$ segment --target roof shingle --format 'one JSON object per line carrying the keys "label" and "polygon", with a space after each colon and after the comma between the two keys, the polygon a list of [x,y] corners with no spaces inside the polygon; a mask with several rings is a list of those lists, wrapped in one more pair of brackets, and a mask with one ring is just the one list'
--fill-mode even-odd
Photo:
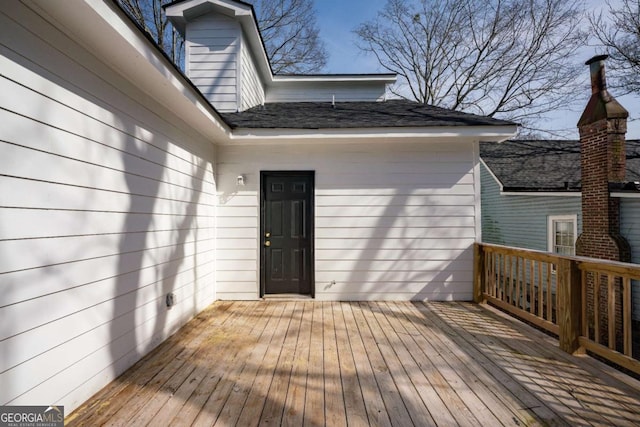
{"label": "roof shingle", "polygon": [[[503,185],[503,191],[580,191],[581,187],[580,156],[580,142],[575,140],[510,140],[500,144],[490,143],[480,143],[480,156],[487,166]],[[640,140],[627,140],[625,145],[627,154],[626,167],[626,182],[631,183],[640,181]]]}
{"label": "roof shingle", "polygon": [[221,114],[231,128],[272,129],[331,129],[354,128],[421,127],[476,126],[514,126],[513,122],[476,115],[403,100],[391,100],[380,102],[337,102],[334,107],[331,102],[322,103],[318,102],[270,103],[241,112]]}

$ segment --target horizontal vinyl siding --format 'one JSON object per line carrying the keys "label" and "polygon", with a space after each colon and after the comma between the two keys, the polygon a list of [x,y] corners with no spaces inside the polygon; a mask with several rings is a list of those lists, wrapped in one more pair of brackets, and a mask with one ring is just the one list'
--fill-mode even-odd
{"label": "horizontal vinyl siding", "polygon": [[282,82],[275,86],[269,87],[266,96],[267,102],[332,102],[334,96],[336,102],[359,101],[376,101],[383,100],[385,95],[385,84],[377,82],[365,84],[354,82],[340,83],[342,82],[321,82],[323,83],[303,82],[294,83],[288,82]]}
{"label": "horizontal vinyl siding", "polygon": [[481,208],[482,222],[482,238],[483,242],[503,245],[543,251],[548,251],[547,218],[551,215],[577,215],[578,221],[578,235],[582,230],[581,197],[508,195],[502,195],[498,184],[483,165],[481,165],[481,184],[482,204]]}
{"label": "horizontal vinyl siding", "polygon": [[[622,198],[620,206],[621,210],[620,216],[621,228],[621,233],[627,240],[631,247],[632,257],[631,262],[640,264],[640,199]],[[633,319],[640,321],[640,281],[633,281],[632,293],[633,303]]]}
{"label": "horizontal vinyl siding", "polygon": [[263,104],[265,99],[264,89],[256,68],[252,57],[246,43],[242,43],[241,52],[241,73],[241,110],[244,110]]}
{"label": "horizontal vinyl siding", "polygon": [[185,59],[187,75],[211,103],[221,112],[234,112],[238,110],[238,80],[240,57],[240,41],[241,31],[240,24],[232,19],[221,15],[207,14],[190,21],[186,26]]}
{"label": "horizontal vinyl siding", "polygon": [[[63,405],[68,413],[107,384],[215,299],[215,194],[213,146],[158,104],[109,69],[106,65],[16,1],[0,6],[0,174],[0,385],[0,405],[20,405],[47,402]],[[165,307],[165,294],[175,292],[177,304],[169,310]]]}
{"label": "horizontal vinyl siding", "polygon": [[[390,144],[319,145],[313,146],[224,146],[219,148],[218,181],[219,194],[217,252],[218,280],[218,298],[255,298],[259,296],[259,184],[261,170],[315,170],[315,280],[316,298],[337,300],[366,299],[406,300],[415,299],[469,300],[472,292],[472,246],[475,239],[475,205],[472,144],[442,144],[394,143]],[[236,187],[236,176],[245,175],[245,187]]]}

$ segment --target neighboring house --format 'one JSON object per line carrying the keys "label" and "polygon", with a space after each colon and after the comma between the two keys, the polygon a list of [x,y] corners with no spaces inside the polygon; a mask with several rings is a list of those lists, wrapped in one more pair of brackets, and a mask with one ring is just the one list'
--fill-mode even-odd
{"label": "neighboring house", "polygon": [[480,184],[479,141],[500,141],[513,137],[517,127],[513,123],[411,103],[384,100],[385,86],[396,79],[390,75],[273,76],[266,57],[251,6],[232,0],[194,0],[174,2],[166,11],[186,38],[186,78],[112,0],[23,1],[0,2],[0,180],[2,188],[0,219],[0,404],[62,404],[68,413],[142,357],[216,299],[253,299],[280,293],[304,294],[318,299],[467,300],[472,298],[473,245],[480,237]]}
{"label": "neighboring house", "polygon": [[[555,141],[517,140],[496,144],[481,144],[482,218],[482,238],[484,242],[607,260],[640,263],[640,140],[625,141],[629,112],[608,92],[605,75],[605,55],[592,57],[586,64],[590,67],[592,94],[577,124],[580,136],[580,141]],[[607,283],[604,278],[591,275],[584,278],[583,298],[586,302],[586,328],[594,334],[599,330],[601,342],[606,342],[607,319],[596,316],[596,304],[600,313],[616,317],[618,326],[622,324],[623,300],[622,283]],[[631,291],[632,333],[634,345],[640,348],[640,283],[632,280]],[[613,300],[609,300],[607,286],[614,286],[616,290]],[[599,329],[595,324],[596,318],[600,319]]]}
{"label": "neighboring house", "polygon": [[[484,242],[544,251],[575,254],[575,241],[582,230],[580,153],[580,142],[576,140],[512,140],[499,144],[481,143],[482,238]],[[636,250],[632,252],[633,262],[640,263],[640,140],[626,140],[626,187],[613,191],[613,196],[621,199],[620,221],[620,232]],[[565,237],[569,235],[569,241],[558,241]]]}

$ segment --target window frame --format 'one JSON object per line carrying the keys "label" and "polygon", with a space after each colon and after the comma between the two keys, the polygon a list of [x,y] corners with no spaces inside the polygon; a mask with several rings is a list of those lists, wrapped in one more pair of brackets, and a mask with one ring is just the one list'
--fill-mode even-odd
{"label": "window frame", "polygon": [[554,241],[555,237],[554,222],[566,222],[571,221],[573,224],[573,252],[575,256],[577,237],[578,239],[577,230],[577,214],[572,214],[570,215],[549,215],[547,222],[547,234],[548,252],[560,255],[564,255],[554,251],[555,246],[556,246]]}

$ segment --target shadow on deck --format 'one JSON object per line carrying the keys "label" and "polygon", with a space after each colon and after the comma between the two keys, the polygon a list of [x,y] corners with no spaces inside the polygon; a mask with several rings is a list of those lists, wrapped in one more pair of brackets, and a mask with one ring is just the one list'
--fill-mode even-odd
{"label": "shadow on deck", "polygon": [[68,417],[65,425],[239,425],[446,425],[640,425],[640,385],[637,381],[587,356],[573,356],[559,350],[556,340],[493,309],[469,303],[350,302],[272,301],[268,302],[216,302],[122,376],[101,391]]}

